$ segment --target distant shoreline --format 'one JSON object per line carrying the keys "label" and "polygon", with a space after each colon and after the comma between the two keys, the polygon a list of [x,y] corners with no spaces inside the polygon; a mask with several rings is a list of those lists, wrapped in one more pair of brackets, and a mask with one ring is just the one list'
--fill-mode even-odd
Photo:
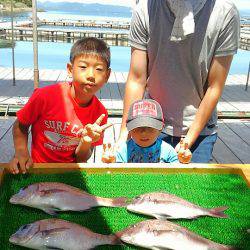
{"label": "distant shoreline", "polygon": [[[24,8],[13,8],[13,13],[15,13],[28,12],[32,11],[32,8],[30,7],[26,7]],[[11,8],[6,8],[0,12],[4,13],[2,14],[11,14]]]}
{"label": "distant shoreline", "polygon": [[[13,13],[16,13],[14,14],[19,13],[28,12],[32,12],[32,7],[26,7],[24,8],[13,8]],[[0,13],[2,13],[4,15],[9,15],[11,14],[11,10],[10,8],[6,8],[6,9],[0,11]],[[44,10],[40,9],[38,9],[37,12],[45,12]]]}

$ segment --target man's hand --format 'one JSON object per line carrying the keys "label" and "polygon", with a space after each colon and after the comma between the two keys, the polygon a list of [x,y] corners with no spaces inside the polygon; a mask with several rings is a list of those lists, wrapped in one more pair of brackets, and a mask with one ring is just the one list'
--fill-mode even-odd
{"label": "man's hand", "polygon": [[192,154],[188,147],[188,143],[186,142],[184,138],[181,138],[181,140],[177,145],[175,148],[176,151],[178,155],[179,162],[182,163],[186,164],[190,162],[192,157]]}
{"label": "man's hand", "polygon": [[108,144],[103,144],[102,162],[107,163],[112,163],[116,162],[116,157],[114,151],[114,147],[110,144],[112,143],[106,143]]}
{"label": "man's hand", "polygon": [[33,164],[32,158],[30,156],[28,151],[19,151],[21,152],[16,152],[12,160],[10,161],[9,166],[9,171],[13,174],[18,174],[20,173],[25,174],[27,171]]}
{"label": "man's hand", "polygon": [[103,132],[113,124],[105,124],[101,126],[100,125],[105,116],[105,114],[102,114],[95,122],[94,124],[88,124],[86,125],[82,134],[82,142],[93,143],[97,142],[103,136]]}

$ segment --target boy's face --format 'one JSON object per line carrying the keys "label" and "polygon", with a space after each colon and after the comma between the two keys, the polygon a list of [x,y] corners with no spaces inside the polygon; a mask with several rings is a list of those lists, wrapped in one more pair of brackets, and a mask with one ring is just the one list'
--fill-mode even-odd
{"label": "boy's face", "polygon": [[80,55],[75,58],[73,64],[69,63],[67,65],[67,69],[69,74],[72,78],[75,91],[77,95],[93,95],[107,82],[110,75],[110,70],[107,66],[106,62],[100,57],[96,55]]}
{"label": "boy's face", "polygon": [[153,128],[147,127],[139,127],[130,131],[131,136],[133,140],[134,140],[136,144],[142,147],[148,147],[152,145],[157,139],[161,132],[161,131],[158,130]]}

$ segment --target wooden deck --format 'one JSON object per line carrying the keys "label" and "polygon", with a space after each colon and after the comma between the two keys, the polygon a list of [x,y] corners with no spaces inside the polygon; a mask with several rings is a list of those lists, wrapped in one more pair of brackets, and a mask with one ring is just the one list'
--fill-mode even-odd
{"label": "wooden deck", "polygon": [[[33,70],[25,68],[16,68],[16,86],[12,86],[12,68],[0,67],[0,104],[25,104],[33,91]],[[245,88],[247,77],[246,75],[229,75],[226,84],[223,94],[217,106],[219,113],[227,113],[229,112],[241,115],[244,113],[250,112],[250,90],[245,91]],[[97,95],[108,109],[117,110],[122,110],[123,106],[123,101],[125,83],[127,76],[127,72],[112,72],[108,83],[101,89]],[[65,81],[69,80],[66,70],[47,70],[40,70],[40,87],[42,87],[60,81]]]}
{"label": "wooden deck", "polygon": [[[213,157],[210,163],[237,164],[250,164],[250,119],[246,120],[238,120],[226,119],[219,121],[219,127],[218,136],[219,136],[214,148]],[[0,162],[8,162],[12,157],[14,152],[13,148],[12,135],[12,126],[15,119],[14,117],[3,118],[3,116],[0,120],[0,147],[1,151],[0,156]],[[108,142],[113,143],[118,139],[119,133],[121,118],[109,118],[109,122],[112,122],[114,125],[105,131],[104,143]],[[102,148],[101,146],[97,146],[89,162],[101,162]]]}
{"label": "wooden deck", "polygon": [[[12,69],[8,68],[0,67],[0,104],[14,104],[12,105],[24,104],[27,102],[28,98],[33,92],[33,69],[16,68],[16,86],[13,86],[13,80]],[[123,110],[123,100],[125,83],[127,76],[127,72],[112,72],[108,83],[101,89],[97,95],[108,109]],[[40,70],[40,82],[39,86],[41,87],[49,85],[59,81],[65,81],[69,80],[66,70],[47,70]]]}
{"label": "wooden deck", "polygon": [[[242,164],[250,163],[250,90],[245,91],[246,79],[246,75],[229,75],[223,94],[218,105],[218,110],[221,118],[227,116],[235,119],[219,119],[219,137],[214,149],[212,162],[217,163],[238,163]],[[0,67],[0,105],[20,105],[20,107],[27,102],[28,98],[33,91],[33,71],[30,69],[20,68],[16,69],[16,86],[12,86],[12,69]],[[125,83],[127,76],[127,72],[112,72],[109,82],[100,91],[97,95],[103,103],[113,114],[120,115],[123,107],[123,99]],[[7,117],[0,117],[0,162],[8,162],[13,154],[12,131],[12,125],[15,118],[6,116]],[[40,70],[40,87],[45,86],[60,81],[68,80],[67,74],[65,70]],[[106,131],[105,135],[104,142],[114,142],[118,139],[120,125],[121,121],[121,117],[111,117],[110,121],[115,125]],[[98,146],[89,162],[100,162],[102,148]]]}

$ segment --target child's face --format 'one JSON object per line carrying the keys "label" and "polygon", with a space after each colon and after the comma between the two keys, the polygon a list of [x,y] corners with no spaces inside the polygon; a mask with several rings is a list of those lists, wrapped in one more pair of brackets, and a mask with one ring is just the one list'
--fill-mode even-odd
{"label": "child's face", "polygon": [[73,64],[68,63],[67,67],[69,75],[72,77],[76,95],[80,96],[83,95],[93,95],[107,82],[110,75],[110,70],[107,66],[106,62],[102,58],[95,55],[82,55],[75,57]]}
{"label": "child's face", "polygon": [[152,145],[157,139],[161,132],[161,131],[158,130],[153,128],[147,127],[139,127],[130,131],[131,136],[133,140],[134,140],[136,144],[142,147],[148,147]]}

